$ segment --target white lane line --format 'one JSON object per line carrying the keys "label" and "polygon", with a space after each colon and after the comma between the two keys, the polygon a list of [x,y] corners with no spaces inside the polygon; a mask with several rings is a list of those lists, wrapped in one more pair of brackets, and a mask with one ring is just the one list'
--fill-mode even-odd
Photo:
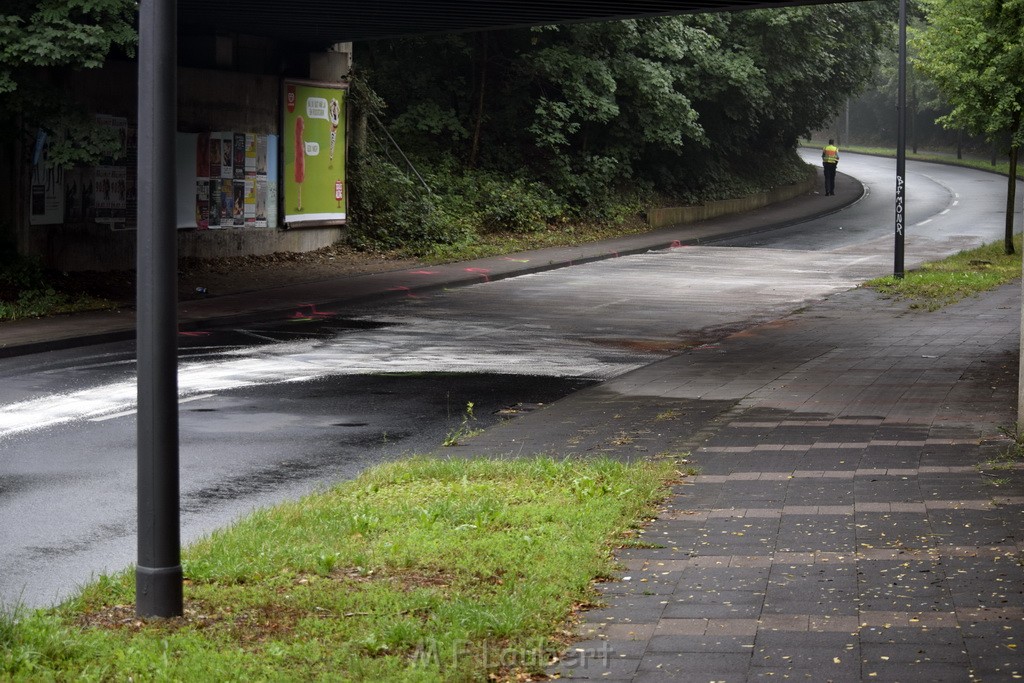
{"label": "white lane line", "polygon": [[240,334],[248,336],[262,340],[271,342],[276,343],[280,341],[280,339],[274,338],[269,336],[256,333],[248,330],[242,329],[236,329],[235,331]]}
{"label": "white lane line", "polygon": [[948,208],[942,211],[941,211],[939,215],[944,215],[948,213],[949,213],[950,209]]}
{"label": "white lane line", "polygon": [[[129,416],[137,413],[136,409],[131,409],[112,414],[100,416],[100,417],[89,418],[89,421],[98,422]],[[179,399],[178,404],[182,404],[215,396],[215,394],[200,394],[202,395],[191,396]]]}
{"label": "white lane line", "polygon": [[201,400],[208,398],[214,397],[215,394],[210,393],[186,397],[179,399],[179,404]]}
{"label": "white lane line", "polygon": [[[453,334],[451,321],[414,318],[397,318],[398,325],[385,330],[364,330],[338,336],[328,341],[305,339],[295,342],[281,342],[255,348],[227,349],[216,357],[199,361],[183,359],[178,371],[179,393],[196,401],[196,396],[248,387],[288,382],[306,382],[328,376],[346,376],[385,372],[489,372],[501,374],[606,379],[649,362],[650,356],[634,352],[597,349],[588,342],[523,330],[513,326],[492,326],[478,322],[466,322]],[[15,434],[37,431],[78,420],[99,421],[134,414],[138,391],[133,378],[60,394],[53,394],[0,406],[0,441]]]}
{"label": "white lane line", "polygon": [[913,225],[918,226],[924,225],[932,221],[932,219],[930,218],[919,222]]}
{"label": "white lane line", "polygon": [[135,414],[136,410],[132,409],[108,415],[93,418],[89,418],[89,421],[98,422],[110,420]]}

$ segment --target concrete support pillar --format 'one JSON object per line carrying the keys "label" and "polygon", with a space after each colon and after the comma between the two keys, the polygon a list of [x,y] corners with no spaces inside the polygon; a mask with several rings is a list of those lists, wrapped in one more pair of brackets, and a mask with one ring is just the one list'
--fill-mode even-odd
{"label": "concrete support pillar", "polygon": [[352,67],[352,43],[336,43],[327,52],[310,53],[310,79],[327,82],[337,82],[347,79]]}

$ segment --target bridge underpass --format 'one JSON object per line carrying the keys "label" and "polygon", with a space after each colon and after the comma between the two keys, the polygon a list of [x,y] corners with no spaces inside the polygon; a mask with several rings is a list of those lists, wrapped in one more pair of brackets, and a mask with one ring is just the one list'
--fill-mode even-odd
{"label": "bridge underpass", "polygon": [[812,2],[727,0],[683,1],[661,0],[632,1],[496,2],[457,0],[428,4],[394,0],[355,5],[324,0],[299,0],[285,4],[265,0],[249,3],[241,13],[234,3],[166,0],[140,3],[138,154],[138,386],[138,484],[139,528],[136,609],[141,616],[176,616],[182,613],[182,579],[179,526],[176,279],[177,255],[174,203],[177,62],[178,35],[211,35],[212,27],[231,26],[233,33],[285,40],[320,50],[337,43],[422,34],[434,34],[580,22],[818,4]]}

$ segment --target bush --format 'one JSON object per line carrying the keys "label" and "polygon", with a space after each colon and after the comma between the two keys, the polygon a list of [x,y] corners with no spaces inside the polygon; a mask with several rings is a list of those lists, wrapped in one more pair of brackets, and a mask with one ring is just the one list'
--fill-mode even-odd
{"label": "bush", "polygon": [[358,248],[370,251],[403,249],[413,254],[429,254],[436,245],[464,243],[472,237],[472,231],[464,219],[447,211],[433,195],[389,161],[375,156],[368,156],[353,165],[351,179],[353,184],[349,241]]}
{"label": "bush", "polygon": [[540,183],[527,181],[517,177],[510,182],[489,178],[482,183],[478,201],[478,212],[480,224],[483,230],[494,232],[535,233],[546,229],[549,224],[564,212],[565,208],[552,191]]}

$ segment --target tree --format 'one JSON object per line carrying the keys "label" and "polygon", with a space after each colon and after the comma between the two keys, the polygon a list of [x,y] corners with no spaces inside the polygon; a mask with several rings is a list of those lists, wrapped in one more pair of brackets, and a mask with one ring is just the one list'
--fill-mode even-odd
{"label": "tree", "polygon": [[50,160],[69,165],[79,161],[88,161],[103,153],[105,139],[75,102],[68,102],[62,85],[75,69],[100,67],[112,51],[120,50],[132,56],[137,39],[135,20],[137,5],[136,0],[5,0],[0,13],[0,127],[3,131],[32,136],[40,129],[46,131],[56,143],[50,148]]}
{"label": "tree", "polygon": [[878,47],[891,32],[893,7],[888,1],[586,23],[492,32],[485,35],[383,41],[362,47],[357,59],[368,81],[389,105],[387,126],[405,149],[432,164],[443,158],[473,168],[542,181],[577,208],[594,209],[618,191],[652,190],[685,201],[701,201],[722,194],[750,191],[749,182],[780,181],[779,171],[804,172],[793,152],[797,139],[836,114],[848,95],[864,86],[878,60]]}
{"label": "tree", "polygon": [[1024,134],[1021,125],[1024,104],[1024,25],[1024,0],[922,0],[928,22],[925,27],[913,33],[912,41],[918,52],[918,64],[938,85],[954,109],[939,121],[950,128],[963,127],[994,141],[1009,132],[1009,173],[1005,224],[1004,247],[1007,254],[1014,254],[1013,229],[1017,170],[1019,151]]}

